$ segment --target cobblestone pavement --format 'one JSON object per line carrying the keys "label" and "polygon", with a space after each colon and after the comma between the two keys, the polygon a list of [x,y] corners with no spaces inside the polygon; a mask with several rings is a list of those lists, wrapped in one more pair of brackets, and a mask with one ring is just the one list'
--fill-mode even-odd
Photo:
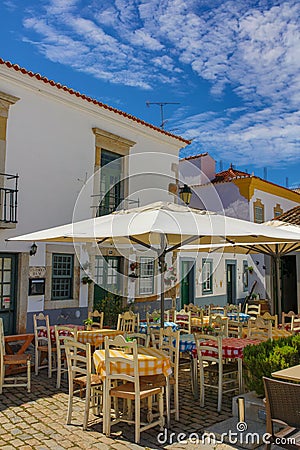
{"label": "cobblestone pavement", "polygon": [[[0,398],[0,448],[7,450],[17,449],[24,450],[34,449],[39,450],[50,449],[54,450],[97,449],[105,450],[148,449],[185,449],[208,448],[229,449],[227,445],[209,446],[190,444],[178,444],[177,437],[179,433],[196,433],[200,436],[204,429],[217,422],[225,420],[231,416],[231,397],[224,397],[222,413],[217,413],[217,397],[211,394],[206,396],[205,408],[200,408],[199,401],[194,399],[191,393],[189,368],[187,367],[180,372],[180,422],[176,422],[172,416],[171,428],[166,436],[162,434],[158,442],[159,427],[142,432],[140,445],[134,444],[134,427],[127,424],[117,424],[113,427],[111,436],[107,437],[102,434],[102,424],[98,417],[94,416],[91,411],[88,431],[82,431],[83,409],[83,403],[76,401],[73,414],[72,425],[66,425],[66,417],[68,393],[67,382],[63,381],[61,389],[56,389],[56,375],[52,379],[47,379],[45,370],[41,371],[38,376],[32,375],[32,391],[29,395],[24,387],[5,388]],[[185,438],[181,435],[180,440]]]}

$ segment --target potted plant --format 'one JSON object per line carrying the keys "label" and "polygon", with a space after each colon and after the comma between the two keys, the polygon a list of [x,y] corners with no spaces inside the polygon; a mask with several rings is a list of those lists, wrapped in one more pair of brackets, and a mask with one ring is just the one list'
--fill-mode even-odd
{"label": "potted plant", "polygon": [[88,318],[84,320],[84,324],[86,328],[86,330],[90,331],[92,328],[93,320],[90,318]]}
{"label": "potted plant", "polygon": [[248,266],[248,271],[251,275],[252,274],[254,269],[253,270],[253,266]]}

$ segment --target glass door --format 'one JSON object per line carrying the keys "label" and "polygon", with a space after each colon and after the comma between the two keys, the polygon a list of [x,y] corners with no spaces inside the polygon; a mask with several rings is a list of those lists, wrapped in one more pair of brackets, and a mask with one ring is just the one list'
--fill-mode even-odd
{"label": "glass door", "polygon": [[15,334],[16,328],[15,318],[16,304],[16,297],[17,275],[17,255],[11,254],[0,254],[0,316],[3,320],[5,334]]}

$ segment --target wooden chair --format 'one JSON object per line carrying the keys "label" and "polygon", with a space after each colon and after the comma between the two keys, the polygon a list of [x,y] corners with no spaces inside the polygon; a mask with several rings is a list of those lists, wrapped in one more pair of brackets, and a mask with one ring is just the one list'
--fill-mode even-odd
{"label": "wooden chair", "polygon": [[175,312],[175,317],[174,322],[178,325],[180,326],[180,332],[191,334],[192,325],[191,324],[191,311],[186,312],[183,308],[182,310],[178,311]]}
{"label": "wooden chair", "polygon": [[[31,390],[31,355],[26,353],[21,354],[7,355],[5,351],[4,331],[3,322],[2,318],[0,318],[0,394],[2,394],[3,388],[10,387],[27,387],[27,391],[30,392]],[[20,375],[11,377],[5,376],[5,366],[16,366],[23,367],[27,372],[27,376]]]}
{"label": "wooden chair", "polygon": [[126,333],[125,335],[125,339],[130,338],[128,339],[132,340],[136,339],[137,343],[138,346],[147,347],[145,348],[149,347],[150,341],[150,335],[145,333],[142,333],[137,332],[133,333]]}
{"label": "wooden chair", "polygon": [[[171,360],[172,374],[167,380],[163,374],[152,376],[147,376],[141,377],[141,382],[148,384],[153,387],[162,387],[166,388],[167,422],[170,427],[170,414],[175,412],[175,420],[179,422],[179,357],[180,335],[180,331],[173,332],[171,327],[167,327],[167,328],[159,330],[159,349],[167,353]],[[174,409],[170,410],[170,387],[173,386],[174,392]]]}
{"label": "wooden chair", "polygon": [[[52,366],[53,360],[56,355],[56,346],[51,341],[50,325],[49,320],[49,316],[42,313],[33,315],[33,320],[35,340],[35,375],[39,375],[38,374],[39,369],[48,368],[48,377],[51,378],[53,369]],[[47,363],[43,365],[44,358],[47,358]],[[43,335],[40,334],[43,333]]]}
{"label": "wooden chair", "polygon": [[296,333],[300,332],[300,317],[297,317],[295,314],[293,317],[292,315],[291,326],[291,331]]}
{"label": "wooden chair", "polygon": [[217,306],[212,304],[212,305],[209,306],[209,315],[213,315],[213,316],[217,315],[221,315],[226,316],[226,307],[224,306]]}
{"label": "wooden chair", "polygon": [[243,336],[243,323],[239,320],[228,320],[228,337],[242,338]]}
{"label": "wooden chair", "polygon": [[151,313],[147,312],[146,315],[147,329],[147,333],[151,334],[150,333],[151,325],[157,322],[159,325],[160,321],[160,312],[156,310],[153,310]]}
{"label": "wooden chair", "polygon": [[295,317],[300,317],[300,316],[293,312],[294,311],[290,311],[287,313],[282,312],[282,324],[281,322],[282,328],[286,328],[286,327],[290,328],[292,319],[292,317],[297,316]]}
{"label": "wooden chair", "polygon": [[68,372],[67,362],[65,348],[65,341],[66,337],[72,335],[75,341],[77,338],[77,327],[70,327],[63,325],[55,325],[54,329],[55,329],[56,348],[57,356],[57,382],[56,386],[59,390],[61,383],[61,378],[62,374]]}
{"label": "wooden chair", "polygon": [[[89,343],[85,344],[80,343],[69,337],[65,339],[65,349],[68,367],[69,393],[68,401],[67,424],[71,424],[73,408],[74,394],[80,394],[80,400],[83,392],[85,392],[85,397],[84,401],[85,405],[84,409],[83,430],[87,429],[89,417],[89,410],[93,408],[99,412],[99,404],[102,397],[102,390],[103,384],[101,378],[97,375],[92,373],[92,366],[91,347]],[[77,384],[79,389],[73,389]]]}
{"label": "wooden chair", "polygon": [[152,347],[157,349],[159,348],[160,338],[160,329],[158,328],[151,328],[150,333],[150,342]]}
{"label": "wooden chair", "polygon": [[256,305],[254,304],[250,304],[250,305],[247,303],[246,302],[245,313],[249,315],[251,320],[254,320],[260,315],[261,311],[261,304]]}
{"label": "wooden chair", "polygon": [[165,310],[164,316],[165,320],[165,321],[170,322],[174,322],[175,318],[175,315],[176,309],[168,309],[170,310]]}
{"label": "wooden chair", "polygon": [[278,316],[277,314],[273,315],[272,316],[269,312],[265,312],[264,314],[260,316],[262,319],[266,321],[267,320],[271,321],[273,327],[277,329],[278,327]]}
{"label": "wooden chair", "polygon": [[118,317],[117,330],[120,330],[125,332],[126,333],[132,333],[138,330],[139,328],[139,315],[135,314],[131,311],[127,311],[122,314],[119,314]]}
{"label": "wooden chair", "polygon": [[215,335],[219,335],[223,337],[228,337],[228,318],[223,316],[218,315],[216,316],[210,316],[210,321],[209,325],[213,327],[214,329],[214,333]]}
{"label": "wooden chair", "polygon": [[[216,389],[218,392],[218,402],[217,411],[221,413],[222,401],[222,395],[225,393],[232,392],[241,387],[238,385],[241,377],[238,371],[238,365],[235,363],[225,363],[222,354],[222,336],[217,336],[204,335],[199,333],[195,333],[195,340],[197,349],[197,353],[199,365],[200,383],[200,406],[204,408],[205,392],[205,388]],[[217,345],[216,347],[205,345],[205,341],[209,340],[216,341]],[[209,351],[209,357],[204,353]]]}
{"label": "wooden chair", "polygon": [[[159,387],[156,388],[140,383],[138,364],[137,341],[127,342],[123,336],[118,336],[111,341],[105,336],[105,368],[106,376],[105,381],[104,404],[104,412],[106,417],[104,430],[106,435],[110,435],[111,425],[123,421],[135,424],[135,442],[140,443],[140,433],[157,425],[163,428],[164,423],[163,410],[163,389]],[[128,418],[119,415],[112,423],[111,418],[111,398],[117,398],[126,399],[131,402],[134,401],[135,405],[135,419],[131,421],[131,413],[128,414]],[[110,350],[115,347],[120,348],[129,348],[132,353],[132,359],[127,358],[121,356],[115,357],[111,354]],[[141,403],[143,399],[148,399],[148,423],[141,423],[140,413]],[[155,421],[150,421],[152,418],[152,397],[158,395],[159,411],[159,419]],[[113,366],[116,362],[125,364],[130,370],[127,372],[133,372],[133,376],[123,372],[121,373],[116,373],[112,370]],[[112,387],[112,383],[122,381],[123,384]]]}
{"label": "wooden chair", "polygon": [[104,313],[105,312],[99,312],[98,310],[94,310],[92,313],[91,310],[88,314],[88,318],[93,320],[91,327],[93,329],[103,329]]}
{"label": "wooden chair", "polygon": [[[269,441],[266,446],[266,450],[271,450],[271,443],[276,443],[276,438],[280,438],[279,443],[282,448],[299,450],[300,446],[300,414],[299,407],[300,385],[295,383],[286,382],[263,377],[266,400],[266,431],[270,436]],[[296,439],[294,444],[289,439]],[[282,428],[278,431],[278,425]],[[273,426],[277,424],[277,429]],[[282,429],[283,424],[284,424],[284,428]]]}
{"label": "wooden chair", "polygon": [[269,339],[272,339],[272,322],[267,320],[267,321],[264,320],[260,317],[258,317],[254,320],[249,320],[248,323],[248,330],[247,337],[251,339],[257,339],[263,341],[265,341]]}

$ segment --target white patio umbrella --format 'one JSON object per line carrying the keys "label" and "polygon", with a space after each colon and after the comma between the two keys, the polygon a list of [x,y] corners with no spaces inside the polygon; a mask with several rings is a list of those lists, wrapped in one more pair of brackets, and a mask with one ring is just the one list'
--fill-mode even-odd
{"label": "white patio umbrella", "polygon": [[212,212],[196,210],[173,203],[158,202],[138,208],[118,211],[111,214],[40,231],[12,238],[8,240],[71,242],[88,242],[93,241],[100,245],[104,243],[118,244],[137,244],[153,250],[157,253],[161,272],[161,316],[163,319],[164,303],[164,270],[166,254],[175,250],[181,246],[191,243],[196,244],[216,244],[252,242],[256,243],[294,241],[296,235],[278,229],[220,215]]}
{"label": "white patio umbrella", "polygon": [[282,305],[282,298],[280,286],[280,258],[285,255],[292,252],[300,251],[300,226],[290,224],[286,222],[276,220],[272,220],[262,223],[263,226],[282,231],[294,234],[294,240],[282,242],[275,241],[257,242],[254,241],[233,243],[227,243],[223,245],[216,244],[208,245],[185,245],[179,248],[178,251],[189,252],[218,252],[231,253],[246,254],[261,253],[270,256],[274,262],[274,272],[276,283],[276,295],[274,304],[276,312],[280,312]]}

